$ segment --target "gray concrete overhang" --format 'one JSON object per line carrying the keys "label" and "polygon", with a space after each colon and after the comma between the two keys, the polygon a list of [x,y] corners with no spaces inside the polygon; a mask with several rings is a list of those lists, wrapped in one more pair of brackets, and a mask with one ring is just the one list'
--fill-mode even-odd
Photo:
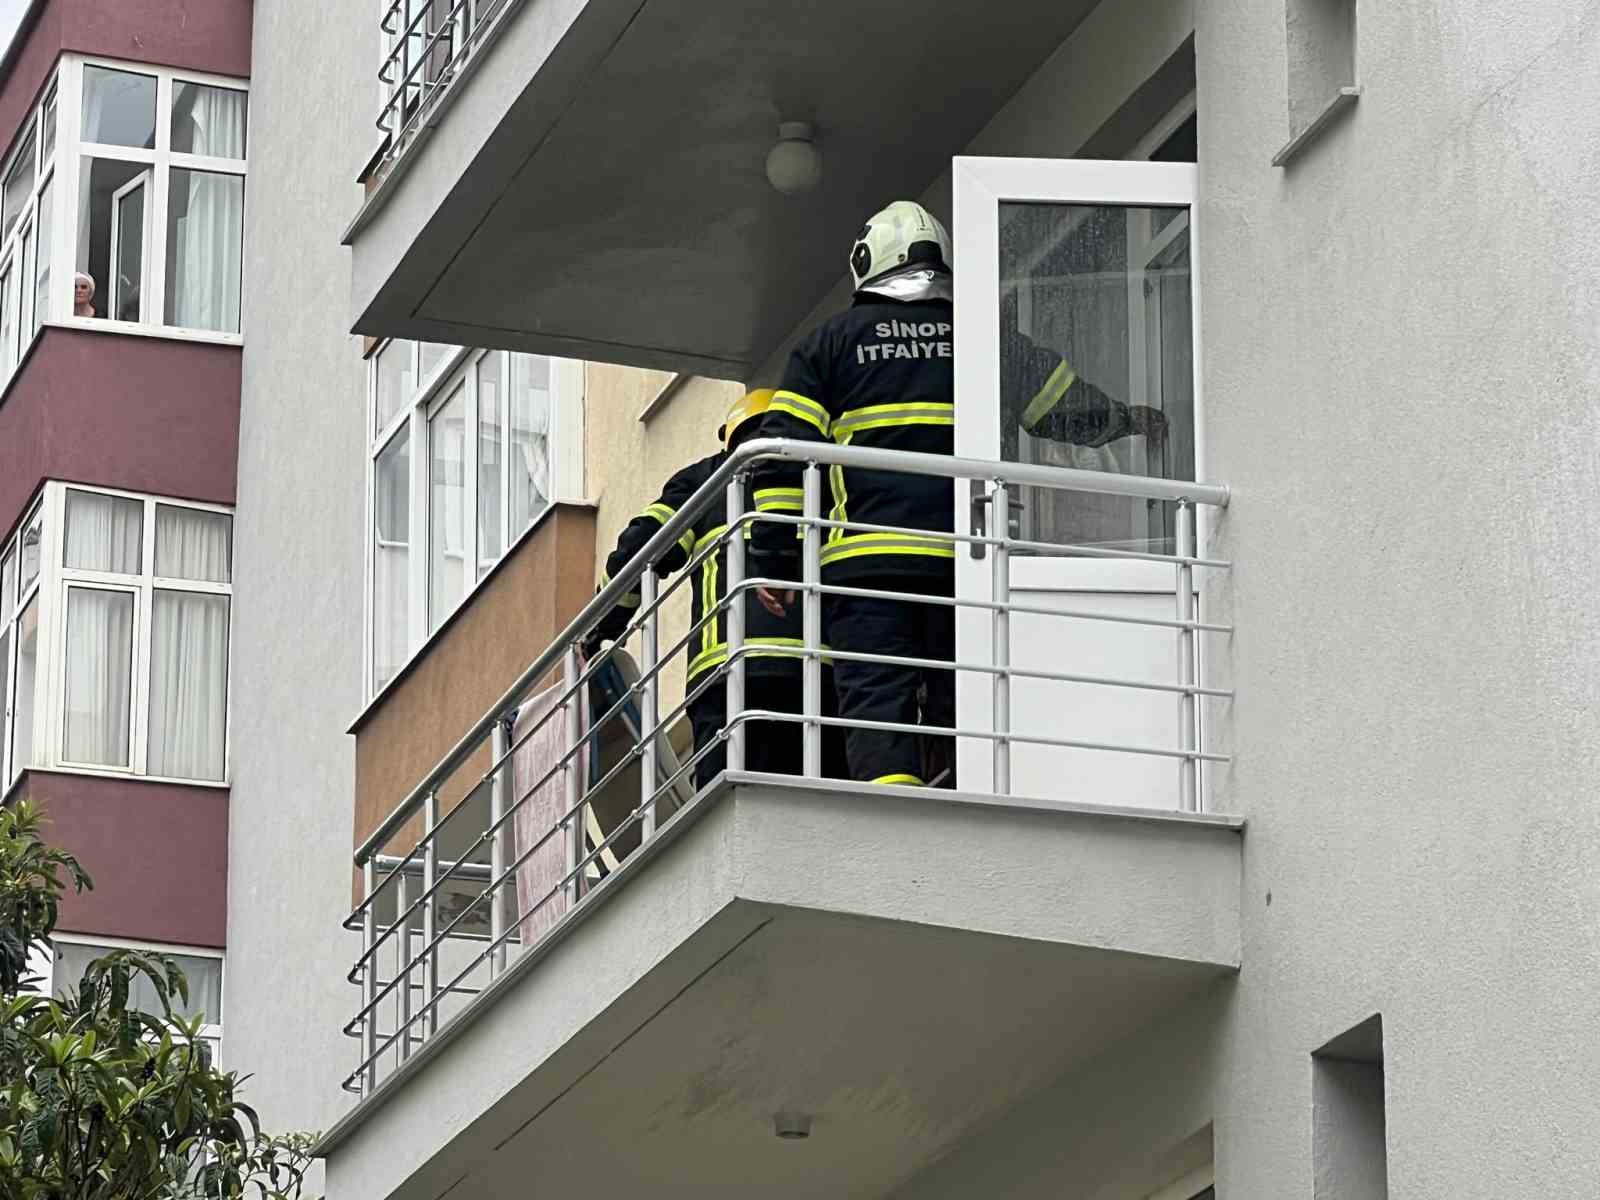
{"label": "gray concrete overhang", "polygon": [[[847,787],[732,774],[693,803],[387,1084],[325,1137],[329,1194],[352,1200],[583,1194],[731,1197],[882,1195],[1019,1100],[1239,967],[1241,822],[1221,817],[991,799],[905,789],[866,796]],[[801,1143],[776,1138],[773,1118],[782,1111],[811,1117],[811,1136]]]}
{"label": "gray concrete overhang", "polygon": [[[515,349],[739,379],[749,376],[844,275],[849,243],[867,215],[892,198],[920,195],[1094,6],[1094,0],[1036,0],[938,5],[892,0],[513,0],[497,36],[352,225],[354,327],[357,332]],[[821,186],[807,196],[783,197],[767,181],[764,164],[781,120],[810,121],[824,162]]]}

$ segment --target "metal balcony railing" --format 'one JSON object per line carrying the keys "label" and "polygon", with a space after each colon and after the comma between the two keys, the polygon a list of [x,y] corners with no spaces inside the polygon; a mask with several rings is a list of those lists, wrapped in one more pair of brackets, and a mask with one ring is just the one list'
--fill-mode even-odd
{"label": "metal balcony railing", "polygon": [[444,99],[521,0],[390,0],[379,19],[385,52],[377,74],[384,98],[375,124],[389,137],[377,175],[381,179],[417,138],[418,133],[435,122]]}
{"label": "metal balcony railing", "polygon": [[[673,730],[695,696],[720,679],[727,689],[727,722],[721,733],[730,770],[742,769],[750,721],[803,721],[804,776],[821,776],[823,728],[852,723],[822,714],[823,659],[844,657],[821,646],[823,596],[891,594],[822,583],[820,563],[825,530],[938,536],[991,560],[993,587],[989,598],[918,597],[921,602],[987,613],[992,635],[988,660],[938,663],[861,653],[855,659],[944,668],[990,681],[993,721],[985,728],[908,726],[858,721],[855,726],[940,734],[989,748],[995,792],[1010,795],[1013,746],[1030,745],[1169,759],[1177,765],[1173,809],[1199,808],[1201,764],[1228,760],[1201,745],[1200,699],[1231,699],[1231,690],[1202,683],[1201,634],[1230,635],[1232,626],[1198,620],[1196,572],[1229,570],[1230,563],[1197,554],[1194,505],[1226,506],[1224,487],[1035,465],[990,462],[815,443],[757,441],[738,449],[473,726],[355,852],[363,896],[345,925],[362,934],[362,950],[347,978],[361,989],[361,1005],[344,1030],[361,1044],[358,1061],[344,1085],[365,1099],[408,1062],[442,1044],[441,1031],[460,1027],[516,959],[527,954],[588,901],[624,878],[626,860],[693,798],[692,772],[714,743],[696,750],[672,744]],[[1039,542],[1016,537],[1007,523],[987,532],[943,534],[835,521],[823,517],[821,470],[833,466],[959,478],[990,486],[991,512],[1008,513],[1010,499],[1023,487],[1160,501],[1176,505],[1174,554]],[[1175,582],[1175,613],[1169,617],[1015,603],[1010,594],[1014,553],[1066,554],[1170,564]],[[1174,746],[1083,740],[1014,725],[1011,690],[1014,680],[1171,694],[1179,733]],[[1125,678],[1051,671],[1012,656],[1012,618],[1018,616],[1139,626],[1177,643],[1171,679]],[[747,709],[744,594],[760,585],[799,590],[803,621],[802,713]],[[697,577],[699,564],[726,547],[726,596],[668,648],[659,643],[663,604]],[[744,530],[758,520],[798,526],[803,542],[800,582],[747,577]],[[728,660],[676,704],[663,701],[662,670],[725,611]],[[800,514],[755,513],[747,502],[749,472],[756,462],[772,458],[804,464],[803,506]],[[636,592],[640,601],[623,640],[638,648],[636,678],[620,670],[613,649],[586,660],[582,649],[617,602]],[[654,568],[707,510],[725,512],[725,529],[701,542],[671,582],[661,582]]]}

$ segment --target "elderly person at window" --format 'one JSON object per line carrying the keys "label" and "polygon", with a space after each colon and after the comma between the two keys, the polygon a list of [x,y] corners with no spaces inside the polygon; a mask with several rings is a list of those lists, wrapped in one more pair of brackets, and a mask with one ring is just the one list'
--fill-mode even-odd
{"label": "elderly person at window", "polygon": [[74,300],[73,315],[80,317],[93,317],[97,315],[93,302],[96,286],[94,279],[88,274],[80,272],[74,275]]}

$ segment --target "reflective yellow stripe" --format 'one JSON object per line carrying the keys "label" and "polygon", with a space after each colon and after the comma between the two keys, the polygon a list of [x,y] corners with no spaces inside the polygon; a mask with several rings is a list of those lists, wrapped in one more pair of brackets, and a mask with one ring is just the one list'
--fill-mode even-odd
{"label": "reflective yellow stripe", "polygon": [[647,506],[639,515],[652,518],[664,525],[676,515],[676,509],[661,502],[657,502]]}
{"label": "reflective yellow stripe", "polygon": [[[616,601],[617,607],[630,608],[636,608],[640,605],[641,599],[639,592],[630,592],[625,594]],[[611,583],[611,577],[607,571],[603,571],[599,587],[603,589]]]}
{"label": "reflective yellow stripe", "polygon": [[[800,639],[771,637],[746,639],[746,658],[792,658],[798,660],[799,656],[789,652],[786,648],[803,650],[804,642]],[[688,666],[688,675],[692,677],[708,669],[724,664],[728,657],[728,646],[724,643],[717,643],[693,658]],[[826,644],[819,647],[824,653],[823,662],[828,663]]]}
{"label": "reflective yellow stripe", "polygon": [[754,494],[758,511],[792,511],[803,512],[803,488],[765,488],[756,490]]}
{"label": "reflective yellow stripe", "polygon": [[885,784],[915,786],[925,786],[924,781],[915,775],[906,773],[897,773],[876,777],[868,782],[875,784]]}
{"label": "reflective yellow stripe", "polygon": [[873,405],[845,412],[834,422],[832,428],[835,439],[840,440],[841,432],[847,435],[866,430],[897,426],[954,426],[954,404],[946,402],[920,401],[894,404]]}
{"label": "reflective yellow stripe", "polygon": [[955,548],[952,543],[934,538],[922,538],[899,534],[867,533],[844,536],[832,541],[822,549],[821,561],[824,565],[843,560],[873,554],[896,555],[917,555],[939,558],[955,558]]}
{"label": "reflective yellow stripe", "polygon": [[830,417],[827,410],[820,404],[809,398],[790,391],[777,391],[771,403],[769,412],[781,412],[803,421],[815,427],[825,437],[829,435]]}
{"label": "reflective yellow stripe", "polygon": [[726,532],[727,526],[723,524],[715,527],[698,536],[692,544],[691,554],[696,554],[709,543]]}
{"label": "reflective yellow stripe", "polygon": [[715,590],[717,559],[715,555],[710,555],[703,563],[701,569],[701,617],[706,620],[701,633],[702,654],[709,653],[718,643],[718,624],[721,616],[716,611],[716,594]]}
{"label": "reflective yellow stripe", "polygon": [[[842,523],[848,521],[847,504],[847,494],[843,466],[833,464],[830,468],[830,486],[835,502],[830,514],[830,520]],[[830,544],[837,542],[845,535],[842,528],[833,527],[829,529],[826,542]],[[840,445],[850,445],[851,433],[847,432],[844,438],[840,440]]]}
{"label": "reflective yellow stripe", "polygon": [[686,555],[692,555],[696,544],[694,534],[692,528],[685,530],[678,540],[678,545],[685,550]]}
{"label": "reflective yellow stripe", "polygon": [[1063,397],[1077,378],[1075,370],[1064,359],[1055,369],[1027,406],[1021,418],[1021,424],[1024,429],[1030,429],[1046,416]]}

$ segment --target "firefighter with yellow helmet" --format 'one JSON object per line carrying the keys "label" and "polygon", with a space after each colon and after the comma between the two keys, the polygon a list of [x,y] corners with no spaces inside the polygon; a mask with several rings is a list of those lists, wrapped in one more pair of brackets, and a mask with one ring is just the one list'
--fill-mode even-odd
{"label": "firefighter with yellow helmet", "polygon": [[[728,718],[724,669],[728,659],[726,610],[700,625],[704,617],[726,600],[726,545],[699,560],[691,592],[691,619],[686,690],[696,752],[711,746],[695,765],[696,787],[703,787],[726,767],[726,749],[722,734]],[[799,606],[792,606],[782,617],[770,611],[749,591],[745,592],[746,704],[749,709],[802,713],[802,658],[794,652],[804,645]],[[733,403],[718,431],[724,449],[681,469],[669,478],[657,499],[628,523],[607,560],[602,586],[626,565],[724,463],[729,453],[756,434],[775,392],[755,389]],[[798,775],[802,773],[803,726],[799,722],[751,722],[746,739],[746,770]],[[654,569],[663,577],[684,568],[703,547],[725,534],[725,509],[720,497],[710,504]],[[641,599],[636,591],[624,597],[595,630],[594,641],[617,639],[636,612]],[[836,777],[844,775],[843,739],[837,727],[823,726],[823,774]],[[834,715],[832,669],[824,664],[823,716]]]}

